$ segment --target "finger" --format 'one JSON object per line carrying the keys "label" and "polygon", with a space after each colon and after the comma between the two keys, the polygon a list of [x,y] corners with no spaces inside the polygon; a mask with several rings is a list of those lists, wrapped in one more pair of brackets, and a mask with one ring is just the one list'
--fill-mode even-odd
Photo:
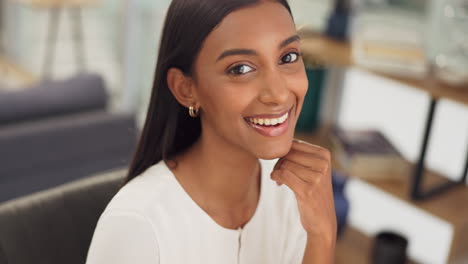
{"label": "finger", "polygon": [[310,153],[314,153],[319,156],[325,159],[330,159],[331,155],[330,151],[328,149],[315,145],[300,140],[294,139],[292,143],[291,149],[293,149],[301,151]]}
{"label": "finger", "polygon": [[289,160],[284,160],[284,161],[279,168],[283,170],[288,170],[292,172],[298,177],[302,179],[303,181],[314,184],[318,184],[324,176],[324,172],[316,171],[301,165]]}
{"label": "finger", "polygon": [[274,164],[273,170],[277,170],[281,164],[284,159],[284,157],[280,157],[282,158],[279,158],[275,165]]}
{"label": "finger", "polygon": [[310,169],[321,172],[326,172],[326,171],[330,165],[330,160],[327,160],[319,156],[314,153],[303,152],[298,150],[291,150],[283,159],[282,164],[284,160],[288,160],[296,163]]}
{"label": "finger", "polygon": [[287,170],[277,170],[272,173],[272,179],[284,184],[290,188],[291,190],[297,194],[301,194],[302,195],[306,190],[306,188],[308,184],[298,177],[292,172]]}

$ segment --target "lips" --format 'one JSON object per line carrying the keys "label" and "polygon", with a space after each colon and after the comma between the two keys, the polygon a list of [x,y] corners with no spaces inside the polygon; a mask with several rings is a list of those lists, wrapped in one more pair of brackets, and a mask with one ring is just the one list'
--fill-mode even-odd
{"label": "lips", "polygon": [[274,137],[279,136],[285,133],[288,129],[290,122],[289,123],[291,110],[285,111],[279,114],[267,114],[261,115],[251,116],[244,118],[248,125],[252,128],[257,132],[265,136]]}

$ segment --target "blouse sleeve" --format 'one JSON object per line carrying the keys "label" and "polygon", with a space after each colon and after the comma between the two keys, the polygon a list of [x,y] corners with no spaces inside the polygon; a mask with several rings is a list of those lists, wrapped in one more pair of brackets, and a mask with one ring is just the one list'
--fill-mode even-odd
{"label": "blouse sleeve", "polygon": [[86,264],[102,264],[106,263],[121,264],[131,264],[135,263],[148,264],[159,264],[159,251],[158,244],[155,233],[150,221],[145,217],[135,212],[110,210],[102,215],[98,223],[88,252]]}

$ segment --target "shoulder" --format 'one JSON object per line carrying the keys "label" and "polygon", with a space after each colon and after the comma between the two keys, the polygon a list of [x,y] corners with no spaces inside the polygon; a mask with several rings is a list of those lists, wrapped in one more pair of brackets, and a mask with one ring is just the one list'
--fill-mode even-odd
{"label": "shoulder", "polygon": [[160,200],[165,198],[167,193],[170,193],[173,186],[170,180],[170,171],[165,164],[164,161],[160,161],[147,169],[142,173],[123,186],[112,199],[107,206],[103,214],[104,215],[111,212],[121,211],[126,212],[131,211],[137,213],[137,214],[146,216],[149,209],[152,209]]}
{"label": "shoulder", "polygon": [[159,247],[157,230],[155,226],[154,209],[156,203],[170,191],[171,186],[168,174],[168,170],[164,163],[161,162],[150,167],[141,174],[122,187],[112,199],[100,217],[95,230],[89,250],[86,264],[97,263],[158,263],[159,257]]}
{"label": "shoulder", "polygon": [[159,244],[153,227],[150,221],[144,216],[132,211],[122,211],[124,210],[114,211],[110,210],[103,214],[99,220],[89,248],[86,262],[87,264],[102,263],[127,264],[128,263],[159,263]]}

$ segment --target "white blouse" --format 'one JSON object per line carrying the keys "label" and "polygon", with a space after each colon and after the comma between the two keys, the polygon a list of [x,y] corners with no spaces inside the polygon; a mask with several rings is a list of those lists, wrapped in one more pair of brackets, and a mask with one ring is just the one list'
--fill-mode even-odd
{"label": "white blouse", "polygon": [[306,233],[301,224],[296,199],[293,192],[285,185],[279,186],[269,177],[276,160],[260,160],[261,168],[261,177],[260,198],[254,215],[244,227],[236,230],[222,227],[197,205],[185,191],[164,161],[155,164],[123,187],[113,198],[99,219],[88,253],[86,264],[108,263],[119,264],[139,263],[166,264],[186,264],[190,263],[217,264],[276,264],[298,264],[302,262],[306,243]]}

